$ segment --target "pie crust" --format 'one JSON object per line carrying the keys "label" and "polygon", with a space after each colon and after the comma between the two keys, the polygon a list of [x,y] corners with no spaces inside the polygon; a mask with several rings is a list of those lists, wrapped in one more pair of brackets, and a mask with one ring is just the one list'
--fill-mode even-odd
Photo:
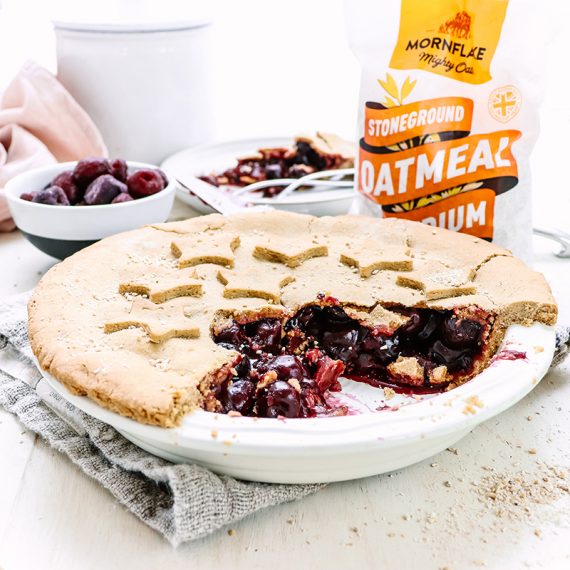
{"label": "pie crust", "polygon": [[[232,327],[241,334],[264,323],[278,324],[289,354],[298,354],[315,378],[330,374],[323,392],[337,389],[336,376],[345,369],[346,357],[338,357],[346,347],[346,340],[357,328],[372,341],[386,340],[395,354],[380,370],[393,384],[448,389],[473,377],[490,362],[510,325],[555,324],[558,310],[545,279],[502,248],[477,238],[408,221],[349,216],[319,218],[277,211],[243,213],[230,217],[212,215],[147,227],[106,238],[56,265],[41,280],[29,301],[29,333],[31,346],[41,366],[74,393],[87,396],[107,408],[144,423],[168,427],[178,425],[185,414],[200,407],[213,411],[228,411],[218,393],[232,383],[244,353],[224,341]],[[418,318],[423,327],[433,316],[439,330],[466,322],[466,330],[476,333],[477,343],[467,351],[442,346],[439,335],[414,348]],[[257,376],[257,392],[266,394],[253,413],[270,408],[266,395],[281,372],[268,364]],[[344,344],[332,345],[326,323],[339,318]],[[313,400],[302,394],[304,378],[291,377],[287,382],[301,393],[305,413]],[[336,413],[321,400],[313,408],[324,413]],[[253,344],[246,349],[254,358],[263,352]],[[452,353],[455,372],[442,364]],[[309,332],[319,317],[319,333]],[[394,349],[393,338],[408,348]]]}

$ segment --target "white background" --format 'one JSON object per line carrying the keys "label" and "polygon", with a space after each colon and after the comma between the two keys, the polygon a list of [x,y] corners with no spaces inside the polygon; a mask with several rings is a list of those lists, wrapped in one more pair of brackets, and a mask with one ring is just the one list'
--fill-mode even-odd
{"label": "white background", "polygon": [[[211,13],[214,21],[213,34],[214,107],[216,114],[216,136],[219,140],[264,135],[287,135],[318,130],[335,132],[354,140],[359,80],[359,64],[349,50],[344,31],[342,0],[213,0],[202,2],[179,0],[186,10]],[[548,23],[549,57],[545,63],[548,81],[544,104],[541,110],[542,133],[533,156],[535,184],[535,218],[538,223],[570,228],[570,193],[567,166],[570,162],[570,80],[568,70],[567,45],[570,28],[566,22],[570,15],[570,2],[563,0],[542,0]],[[26,59],[33,59],[55,72],[55,40],[50,23],[51,15],[60,11],[63,1],[27,0],[2,0],[3,7],[0,13],[0,90],[4,87]],[[72,3],[76,12],[102,9],[102,0],[77,0]],[[157,10],[167,2],[175,6],[178,0],[124,0],[134,7],[146,5]],[[529,44],[538,39],[529,36]]]}

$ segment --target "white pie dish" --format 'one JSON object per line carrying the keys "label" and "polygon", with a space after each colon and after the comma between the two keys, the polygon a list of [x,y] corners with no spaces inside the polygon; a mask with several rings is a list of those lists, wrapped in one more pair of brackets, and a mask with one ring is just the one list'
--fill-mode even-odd
{"label": "white pie dish", "polygon": [[[554,353],[555,333],[553,328],[536,323],[532,327],[510,326],[497,356],[488,368],[469,382],[451,391],[424,397],[420,402],[412,397],[398,396],[385,403],[392,408],[400,404],[397,410],[374,410],[383,400],[383,391],[350,381],[343,381],[343,393],[334,395],[359,413],[342,417],[285,420],[230,417],[200,410],[186,416],[180,426],[172,429],[144,425],[105,409],[87,398],[74,395],[47,373],[42,372],[49,385],[66,399],[87,413],[113,426],[135,444],[156,455],[175,462],[197,462],[217,472],[249,480],[280,483],[304,483],[348,480],[393,471],[425,459],[452,445],[467,434],[477,425],[511,407],[535,387],[548,370]],[[507,360],[510,350],[525,353],[526,359]]]}
{"label": "white pie dish", "polygon": [[[198,176],[205,175],[215,172],[221,172],[235,164],[237,158],[251,154],[261,148],[291,146],[293,142],[293,137],[275,137],[271,138],[254,138],[194,146],[179,152],[169,157],[160,166],[174,177],[189,181]],[[346,214],[351,204],[354,194],[352,189],[329,190],[325,193],[297,192],[281,201],[260,197],[252,201],[253,205],[271,206],[275,208],[298,213],[320,216],[332,216]],[[176,190],[176,197],[183,202],[202,214],[212,214],[214,210],[186,189],[178,186]]]}

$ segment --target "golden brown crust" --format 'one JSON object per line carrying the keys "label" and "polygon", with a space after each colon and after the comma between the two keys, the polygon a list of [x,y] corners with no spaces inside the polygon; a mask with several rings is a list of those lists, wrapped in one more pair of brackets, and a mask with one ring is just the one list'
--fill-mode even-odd
{"label": "golden brown crust", "polygon": [[[194,408],[214,405],[203,396],[210,384],[224,378],[238,354],[213,343],[210,332],[233,318],[249,321],[257,315],[288,315],[326,295],[333,297],[364,324],[391,328],[402,323],[402,316],[388,310],[395,305],[457,310],[460,315],[479,310],[493,317],[486,333],[489,349],[476,365],[475,373],[486,365],[511,324],[531,325],[535,320],[551,326],[556,320],[557,308],[545,279],[503,249],[473,237],[400,220],[381,220],[351,216],[322,218],[273,211],[261,213],[248,212],[227,218],[217,215],[149,227],[107,238],[55,266],[39,283],[29,303],[29,331],[32,348],[42,367],[76,393],[87,395],[101,405],[142,422],[165,426],[177,425],[185,413]],[[376,269],[362,271],[369,263],[377,263]],[[362,244],[371,244],[367,258]],[[441,369],[433,379],[442,381]],[[149,300],[136,294],[147,293]]]}
{"label": "golden brown crust", "polygon": [[295,138],[295,142],[305,142],[311,146],[316,152],[322,156],[329,156],[337,158],[336,168],[351,168],[354,164],[354,144],[334,134],[330,133],[317,132],[314,136],[306,136],[300,135]]}

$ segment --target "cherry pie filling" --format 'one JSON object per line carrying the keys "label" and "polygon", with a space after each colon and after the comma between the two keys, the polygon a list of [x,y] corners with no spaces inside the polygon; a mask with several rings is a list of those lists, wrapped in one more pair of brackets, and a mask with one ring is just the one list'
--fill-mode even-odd
{"label": "cherry pie filling", "polygon": [[[453,380],[454,376],[468,375],[483,352],[484,337],[489,328],[490,316],[482,312],[471,318],[461,317],[449,310],[391,308],[407,318],[405,324],[392,331],[382,327],[369,327],[352,318],[339,306],[310,305],[305,307],[289,319],[267,318],[245,323],[234,321],[214,335],[214,341],[225,348],[238,351],[240,355],[232,369],[233,376],[212,389],[220,411],[248,416],[275,418],[302,418],[326,415],[347,415],[347,407],[327,403],[328,393],[342,390],[338,378],[342,376],[374,386],[388,386],[410,392],[443,391]],[[423,372],[420,376],[396,373],[392,364],[403,361],[407,357],[413,357]],[[444,375],[434,374],[436,370],[445,371]]]}
{"label": "cherry pie filling", "polygon": [[[333,169],[338,169],[344,160],[340,155],[327,155],[319,153],[309,144],[303,141],[296,141],[294,150],[286,148],[271,148],[258,150],[262,158],[248,158],[238,159],[238,164],[218,175],[214,174],[199,177],[205,181],[216,186],[226,185],[239,186],[245,186],[255,182],[285,178],[299,178],[317,171]],[[264,188],[261,192],[263,196],[269,198],[279,194],[285,186],[273,186]]]}

